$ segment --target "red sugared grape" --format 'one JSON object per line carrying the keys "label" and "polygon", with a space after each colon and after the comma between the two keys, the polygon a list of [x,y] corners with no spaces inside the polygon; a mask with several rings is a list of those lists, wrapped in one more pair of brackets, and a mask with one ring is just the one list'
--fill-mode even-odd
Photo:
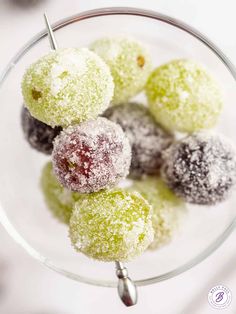
{"label": "red sugared grape", "polygon": [[55,174],[62,185],[73,191],[77,191],[81,193],[91,193],[114,185],[128,174],[131,158],[131,150],[129,142],[120,126],[104,118],[98,118],[97,120],[85,122],[79,125],[67,128],[55,139],[53,153],[53,166]]}

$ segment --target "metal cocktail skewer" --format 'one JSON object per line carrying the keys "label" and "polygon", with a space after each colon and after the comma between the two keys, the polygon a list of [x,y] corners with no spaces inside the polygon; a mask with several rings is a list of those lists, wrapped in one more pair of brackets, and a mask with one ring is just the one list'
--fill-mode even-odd
{"label": "metal cocktail skewer", "polygon": [[44,18],[46,26],[48,32],[48,36],[50,44],[52,50],[57,50],[58,48],[57,42],[54,35],[53,31],[47,17],[46,13],[44,13]]}
{"label": "metal cocktail skewer", "polygon": [[[134,283],[128,276],[128,272],[126,267],[124,267],[123,263],[122,263],[118,261],[115,262],[116,268],[116,274],[118,278],[118,285],[117,287],[119,296],[123,303],[127,306],[131,306],[136,304],[137,302],[137,291],[136,287]],[[53,31],[49,22],[46,14],[44,12],[44,16],[46,27],[48,32],[48,36],[50,44],[52,50],[57,50],[58,48],[57,42],[54,35]]]}

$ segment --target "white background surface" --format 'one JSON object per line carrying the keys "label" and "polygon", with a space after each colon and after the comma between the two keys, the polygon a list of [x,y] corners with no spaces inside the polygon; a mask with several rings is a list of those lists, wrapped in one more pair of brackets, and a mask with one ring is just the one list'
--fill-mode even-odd
{"label": "white background surface", "polygon": [[[0,226],[0,314],[72,314],[115,313],[186,314],[206,314],[222,312],[213,309],[208,305],[207,296],[209,289],[218,284],[225,284],[233,293],[232,305],[221,313],[236,313],[236,252],[235,248],[236,232],[209,258],[193,269],[171,280],[139,289],[139,304],[132,308],[125,308],[120,302],[114,289],[92,287],[74,282],[54,273],[30,258],[24,251],[13,242],[13,241]],[[125,0],[116,1],[112,0],[46,0],[38,1],[38,5],[24,7],[14,4],[14,0],[0,0],[0,71],[4,67],[11,56],[33,35],[44,27],[42,23],[42,13],[46,11],[53,22],[65,16],[89,9],[107,6],[119,6],[123,5],[151,9],[179,18],[194,26],[209,36],[214,42],[218,44],[236,65],[236,37],[235,33],[236,25],[235,11],[236,7],[235,0],[218,1],[214,0]]]}

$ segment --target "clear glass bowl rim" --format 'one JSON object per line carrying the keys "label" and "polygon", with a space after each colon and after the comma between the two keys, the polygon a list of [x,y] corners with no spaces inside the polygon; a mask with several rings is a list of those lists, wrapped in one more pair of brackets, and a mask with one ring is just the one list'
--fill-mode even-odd
{"label": "clear glass bowl rim", "polygon": [[[236,70],[233,64],[215,44],[204,35],[197,30],[180,20],[154,11],[127,7],[108,7],[98,9],[90,10],[67,17],[58,21],[52,25],[53,31],[56,31],[68,25],[84,20],[97,17],[112,15],[130,15],[154,19],[173,26],[191,35],[197,39],[210,49],[224,64],[236,81]],[[58,267],[50,260],[43,256],[30,245],[17,231],[11,223],[1,205],[0,206],[0,221],[12,238],[19,244],[34,258],[49,268],[73,280],[93,285],[107,287],[117,287],[117,282],[115,281],[95,280],[91,278],[78,275],[62,269]],[[228,237],[236,227],[236,216],[221,235],[216,239],[204,250],[198,255],[183,265],[171,271],[158,276],[135,281],[136,286],[143,286],[152,284],[172,278],[190,269],[201,262],[217,249]],[[27,42],[14,56],[0,75],[0,88],[11,71],[14,67],[27,52],[29,50],[45,37],[47,36],[47,30],[45,29]]]}

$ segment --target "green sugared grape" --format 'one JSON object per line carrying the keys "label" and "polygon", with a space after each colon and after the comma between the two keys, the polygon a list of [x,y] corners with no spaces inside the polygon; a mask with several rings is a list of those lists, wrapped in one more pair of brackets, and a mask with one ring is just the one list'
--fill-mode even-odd
{"label": "green sugared grape", "polygon": [[72,244],[77,251],[81,252],[90,257],[98,260],[107,261],[125,261],[133,259],[141,254],[153,240],[153,230],[151,220],[151,206],[137,193],[131,193],[121,190],[108,190],[83,196],[79,201],[75,203],[75,207],[71,217],[69,233]]}
{"label": "green sugared grape", "polygon": [[92,44],[90,48],[104,60],[110,68],[113,78],[115,86],[114,95],[112,101],[113,104],[119,104],[125,102],[132,97],[139,93],[144,87],[151,70],[151,63],[149,54],[144,46],[137,41],[129,38],[111,38],[107,38],[99,39]]}
{"label": "green sugared grape", "polygon": [[161,179],[154,177],[147,177],[140,181],[134,181],[134,185],[127,190],[136,191],[140,193],[149,203],[153,207],[152,220],[153,227],[154,231],[154,239],[148,248],[154,249],[163,245],[169,242],[172,238],[185,212],[185,206],[183,202],[171,191]]}
{"label": "green sugared grape", "polygon": [[74,203],[79,200],[80,196],[78,193],[70,191],[62,186],[58,181],[53,172],[52,163],[48,162],[44,167],[42,171],[41,180],[41,187],[44,197],[46,203],[49,209],[56,218],[63,223],[68,224],[72,213]]}
{"label": "green sugared grape", "polygon": [[220,90],[216,82],[209,74],[204,67],[190,60],[174,60],[155,69],[150,76],[146,85],[146,93],[148,100],[150,110],[160,124],[167,130],[185,132],[192,132],[203,129],[207,129],[213,127],[217,121],[222,108],[222,98]]}
{"label": "green sugared grape", "polygon": [[108,107],[113,95],[114,84],[108,67],[100,57],[87,49],[83,48],[66,48],[51,52],[32,64],[27,70],[23,78],[22,85],[22,91],[24,98],[25,104],[33,117],[51,126],[66,126],[79,123],[90,119],[94,119]]}

